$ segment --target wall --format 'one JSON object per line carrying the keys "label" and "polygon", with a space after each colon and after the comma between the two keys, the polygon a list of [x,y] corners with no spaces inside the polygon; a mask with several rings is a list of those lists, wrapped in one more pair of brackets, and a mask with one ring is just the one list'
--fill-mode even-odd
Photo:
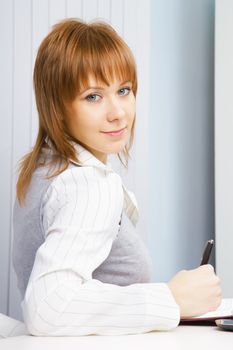
{"label": "wall", "polygon": [[[194,268],[199,265],[206,240],[213,238],[215,233],[214,220],[214,0],[191,0],[187,1],[179,0],[153,0],[151,6],[151,80],[149,137],[150,155],[150,181],[149,185],[150,201],[149,205],[150,211],[149,244],[152,253],[154,266],[153,281],[166,281],[180,269]],[[215,264],[212,256],[211,264]]]}
{"label": "wall", "polygon": [[215,183],[216,197],[216,237],[217,245],[216,258],[217,272],[221,280],[222,292],[225,297],[233,297],[233,281],[232,277],[233,257],[232,251],[233,249],[233,217],[232,213],[233,203],[233,164],[232,160],[233,140],[233,106],[232,102],[233,80],[233,44],[232,40],[233,32],[233,2],[230,0],[216,0],[216,58],[215,74],[216,78],[215,83],[215,160],[215,169],[216,179]]}

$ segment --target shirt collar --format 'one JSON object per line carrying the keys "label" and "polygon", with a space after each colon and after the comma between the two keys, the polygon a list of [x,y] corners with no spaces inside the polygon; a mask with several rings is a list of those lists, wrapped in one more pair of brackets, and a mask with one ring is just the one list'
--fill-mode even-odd
{"label": "shirt collar", "polygon": [[71,159],[70,160],[72,163],[83,166],[93,166],[101,169],[106,171],[113,172],[113,170],[111,164],[109,160],[108,159],[106,165],[97,158],[89,151],[81,145],[79,143],[71,142],[71,143],[75,149],[76,150],[79,161],[80,162],[77,162]]}
{"label": "shirt collar", "polygon": [[[77,158],[79,159],[79,162],[76,161],[70,158],[69,160],[74,164],[76,164],[80,166],[93,166],[101,169],[106,171],[113,172],[113,170],[111,164],[109,160],[108,159],[106,165],[97,158],[89,151],[80,144],[76,142],[72,141],[70,141],[70,143],[74,148],[77,154]],[[51,149],[53,148],[50,139],[46,136],[45,141],[50,148]]]}

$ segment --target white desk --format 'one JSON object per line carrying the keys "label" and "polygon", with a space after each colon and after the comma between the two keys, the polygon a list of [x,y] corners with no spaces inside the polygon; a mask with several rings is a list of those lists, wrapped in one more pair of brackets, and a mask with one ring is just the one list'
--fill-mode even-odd
{"label": "white desk", "polygon": [[233,350],[233,332],[229,332],[223,331],[214,326],[180,326],[172,331],[166,332],[154,332],[138,335],[116,336],[94,336],[72,337],[45,337],[23,336],[9,338],[0,340],[0,350],[58,350],[126,350],[147,350],[151,349],[156,350],[167,350],[165,349],[178,350]]}

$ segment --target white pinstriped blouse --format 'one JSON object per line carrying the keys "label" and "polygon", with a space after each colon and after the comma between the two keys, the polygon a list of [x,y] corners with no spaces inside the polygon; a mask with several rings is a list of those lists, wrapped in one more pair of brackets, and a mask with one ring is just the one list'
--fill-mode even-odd
{"label": "white pinstriped blouse", "polygon": [[112,170],[109,162],[105,165],[79,144],[75,145],[80,163],[71,162],[70,167],[49,181],[40,182],[41,174],[45,174],[45,167],[35,172],[27,194],[25,207],[20,207],[16,200],[13,214],[14,226],[13,261],[23,299],[21,304],[25,323],[29,332],[34,335],[45,336],[74,336],[94,334],[103,335],[117,335],[141,333],[156,330],[168,330],[177,326],[180,319],[179,308],[170,290],[165,283],[149,283],[149,262],[148,253],[142,241],[134,231],[138,218],[138,209],[134,194],[126,189],[122,182],[121,177]]}

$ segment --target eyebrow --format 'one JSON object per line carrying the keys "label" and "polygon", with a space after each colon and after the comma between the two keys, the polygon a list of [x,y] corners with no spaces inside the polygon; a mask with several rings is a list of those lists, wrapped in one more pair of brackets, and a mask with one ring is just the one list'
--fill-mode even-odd
{"label": "eyebrow", "polygon": [[[84,94],[86,91],[93,89],[100,90],[104,90],[105,88],[98,86],[91,86],[81,92],[80,95]],[[127,83],[131,83],[132,85],[132,82],[128,80],[123,82],[118,86],[122,86]]]}

